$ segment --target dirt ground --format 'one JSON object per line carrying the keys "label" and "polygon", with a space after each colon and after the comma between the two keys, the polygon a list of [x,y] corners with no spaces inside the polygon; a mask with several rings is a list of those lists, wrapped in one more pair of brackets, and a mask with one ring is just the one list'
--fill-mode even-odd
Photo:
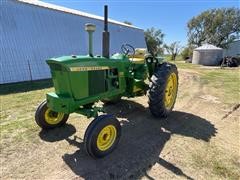
{"label": "dirt ground", "polygon": [[[226,105],[222,99],[214,96],[208,88],[201,83],[198,73],[181,69],[179,74],[180,80],[177,101],[173,112],[167,119],[156,119],[152,117],[148,109],[147,100],[146,96],[129,99],[123,99],[118,104],[105,107],[108,113],[116,115],[120,121],[122,126],[122,135],[121,140],[116,150],[108,156],[102,159],[94,160],[86,155],[83,145],[83,140],[84,132],[90,121],[84,117],[76,114],[71,115],[67,125],[50,131],[42,131],[35,124],[32,131],[31,138],[26,140],[16,139],[9,141],[1,140],[1,166],[0,179],[7,179],[119,179],[233,179],[239,179],[240,175],[240,108],[237,108],[238,104],[231,106]],[[25,109],[31,111],[33,116],[37,104],[29,104]],[[34,122],[34,116],[30,117]]]}

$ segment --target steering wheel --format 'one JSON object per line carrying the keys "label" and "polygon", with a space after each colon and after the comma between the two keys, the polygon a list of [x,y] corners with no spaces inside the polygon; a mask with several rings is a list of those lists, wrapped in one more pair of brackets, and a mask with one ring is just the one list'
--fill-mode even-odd
{"label": "steering wheel", "polygon": [[129,44],[124,44],[121,46],[121,50],[122,52],[125,56],[128,55],[133,55],[134,57],[135,52],[135,48]]}

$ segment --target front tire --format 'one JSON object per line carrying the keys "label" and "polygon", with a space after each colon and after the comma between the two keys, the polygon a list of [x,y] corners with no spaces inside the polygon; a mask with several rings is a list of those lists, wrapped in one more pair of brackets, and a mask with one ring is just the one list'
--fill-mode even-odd
{"label": "front tire", "polygon": [[169,115],[173,108],[176,100],[178,87],[178,73],[176,65],[168,63],[164,63],[157,67],[156,69],[150,80],[149,88],[148,92],[149,104],[149,108],[153,116],[158,117],[165,117]]}
{"label": "front tire", "polygon": [[38,107],[35,114],[35,120],[38,125],[43,129],[49,129],[61,126],[66,123],[66,122],[68,119],[69,116],[70,115],[59,112],[52,111],[51,109],[47,107],[47,102],[45,101],[43,101]]}
{"label": "front tire", "polygon": [[121,134],[121,127],[119,122],[117,119],[110,115],[102,115],[97,117],[90,123],[90,124],[87,129],[84,136],[84,140],[85,148],[87,152],[91,157],[96,158],[101,158],[111,153],[117,146],[119,142]]}

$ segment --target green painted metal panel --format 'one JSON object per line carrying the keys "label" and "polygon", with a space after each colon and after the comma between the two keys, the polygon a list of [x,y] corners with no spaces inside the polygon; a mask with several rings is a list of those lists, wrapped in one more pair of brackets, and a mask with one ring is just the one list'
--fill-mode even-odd
{"label": "green painted metal panel", "polygon": [[63,71],[59,71],[53,70],[55,71],[51,71],[53,83],[55,88],[55,92],[60,95],[64,97],[68,97],[71,96],[71,90],[69,82],[68,73],[68,72]]}
{"label": "green painted metal panel", "polygon": [[71,83],[71,88],[73,96],[75,99],[79,99],[84,98],[89,96],[89,91],[88,89],[89,85],[88,76],[88,72],[69,72],[69,79]]}
{"label": "green painted metal panel", "polygon": [[58,112],[62,112],[68,114],[75,111],[78,107],[78,104],[75,103],[74,99],[73,99],[69,97],[65,98],[67,97],[60,96],[55,93],[47,93],[46,97],[47,101],[47,106],[53,110],[54,111]]}

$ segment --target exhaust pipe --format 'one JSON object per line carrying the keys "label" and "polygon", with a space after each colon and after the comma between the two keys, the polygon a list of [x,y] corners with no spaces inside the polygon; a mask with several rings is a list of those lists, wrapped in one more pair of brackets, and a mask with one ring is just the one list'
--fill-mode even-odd
{"label": "exhaust pipe", "polygon": [[102,42],[102,56],[106,58],[109,58],[109,52],[110,40],[109,42],[110,38],[110,35],[108,31],[108,7],[106,4],[104,7],[104,29],[102,39],[103,37]]}

